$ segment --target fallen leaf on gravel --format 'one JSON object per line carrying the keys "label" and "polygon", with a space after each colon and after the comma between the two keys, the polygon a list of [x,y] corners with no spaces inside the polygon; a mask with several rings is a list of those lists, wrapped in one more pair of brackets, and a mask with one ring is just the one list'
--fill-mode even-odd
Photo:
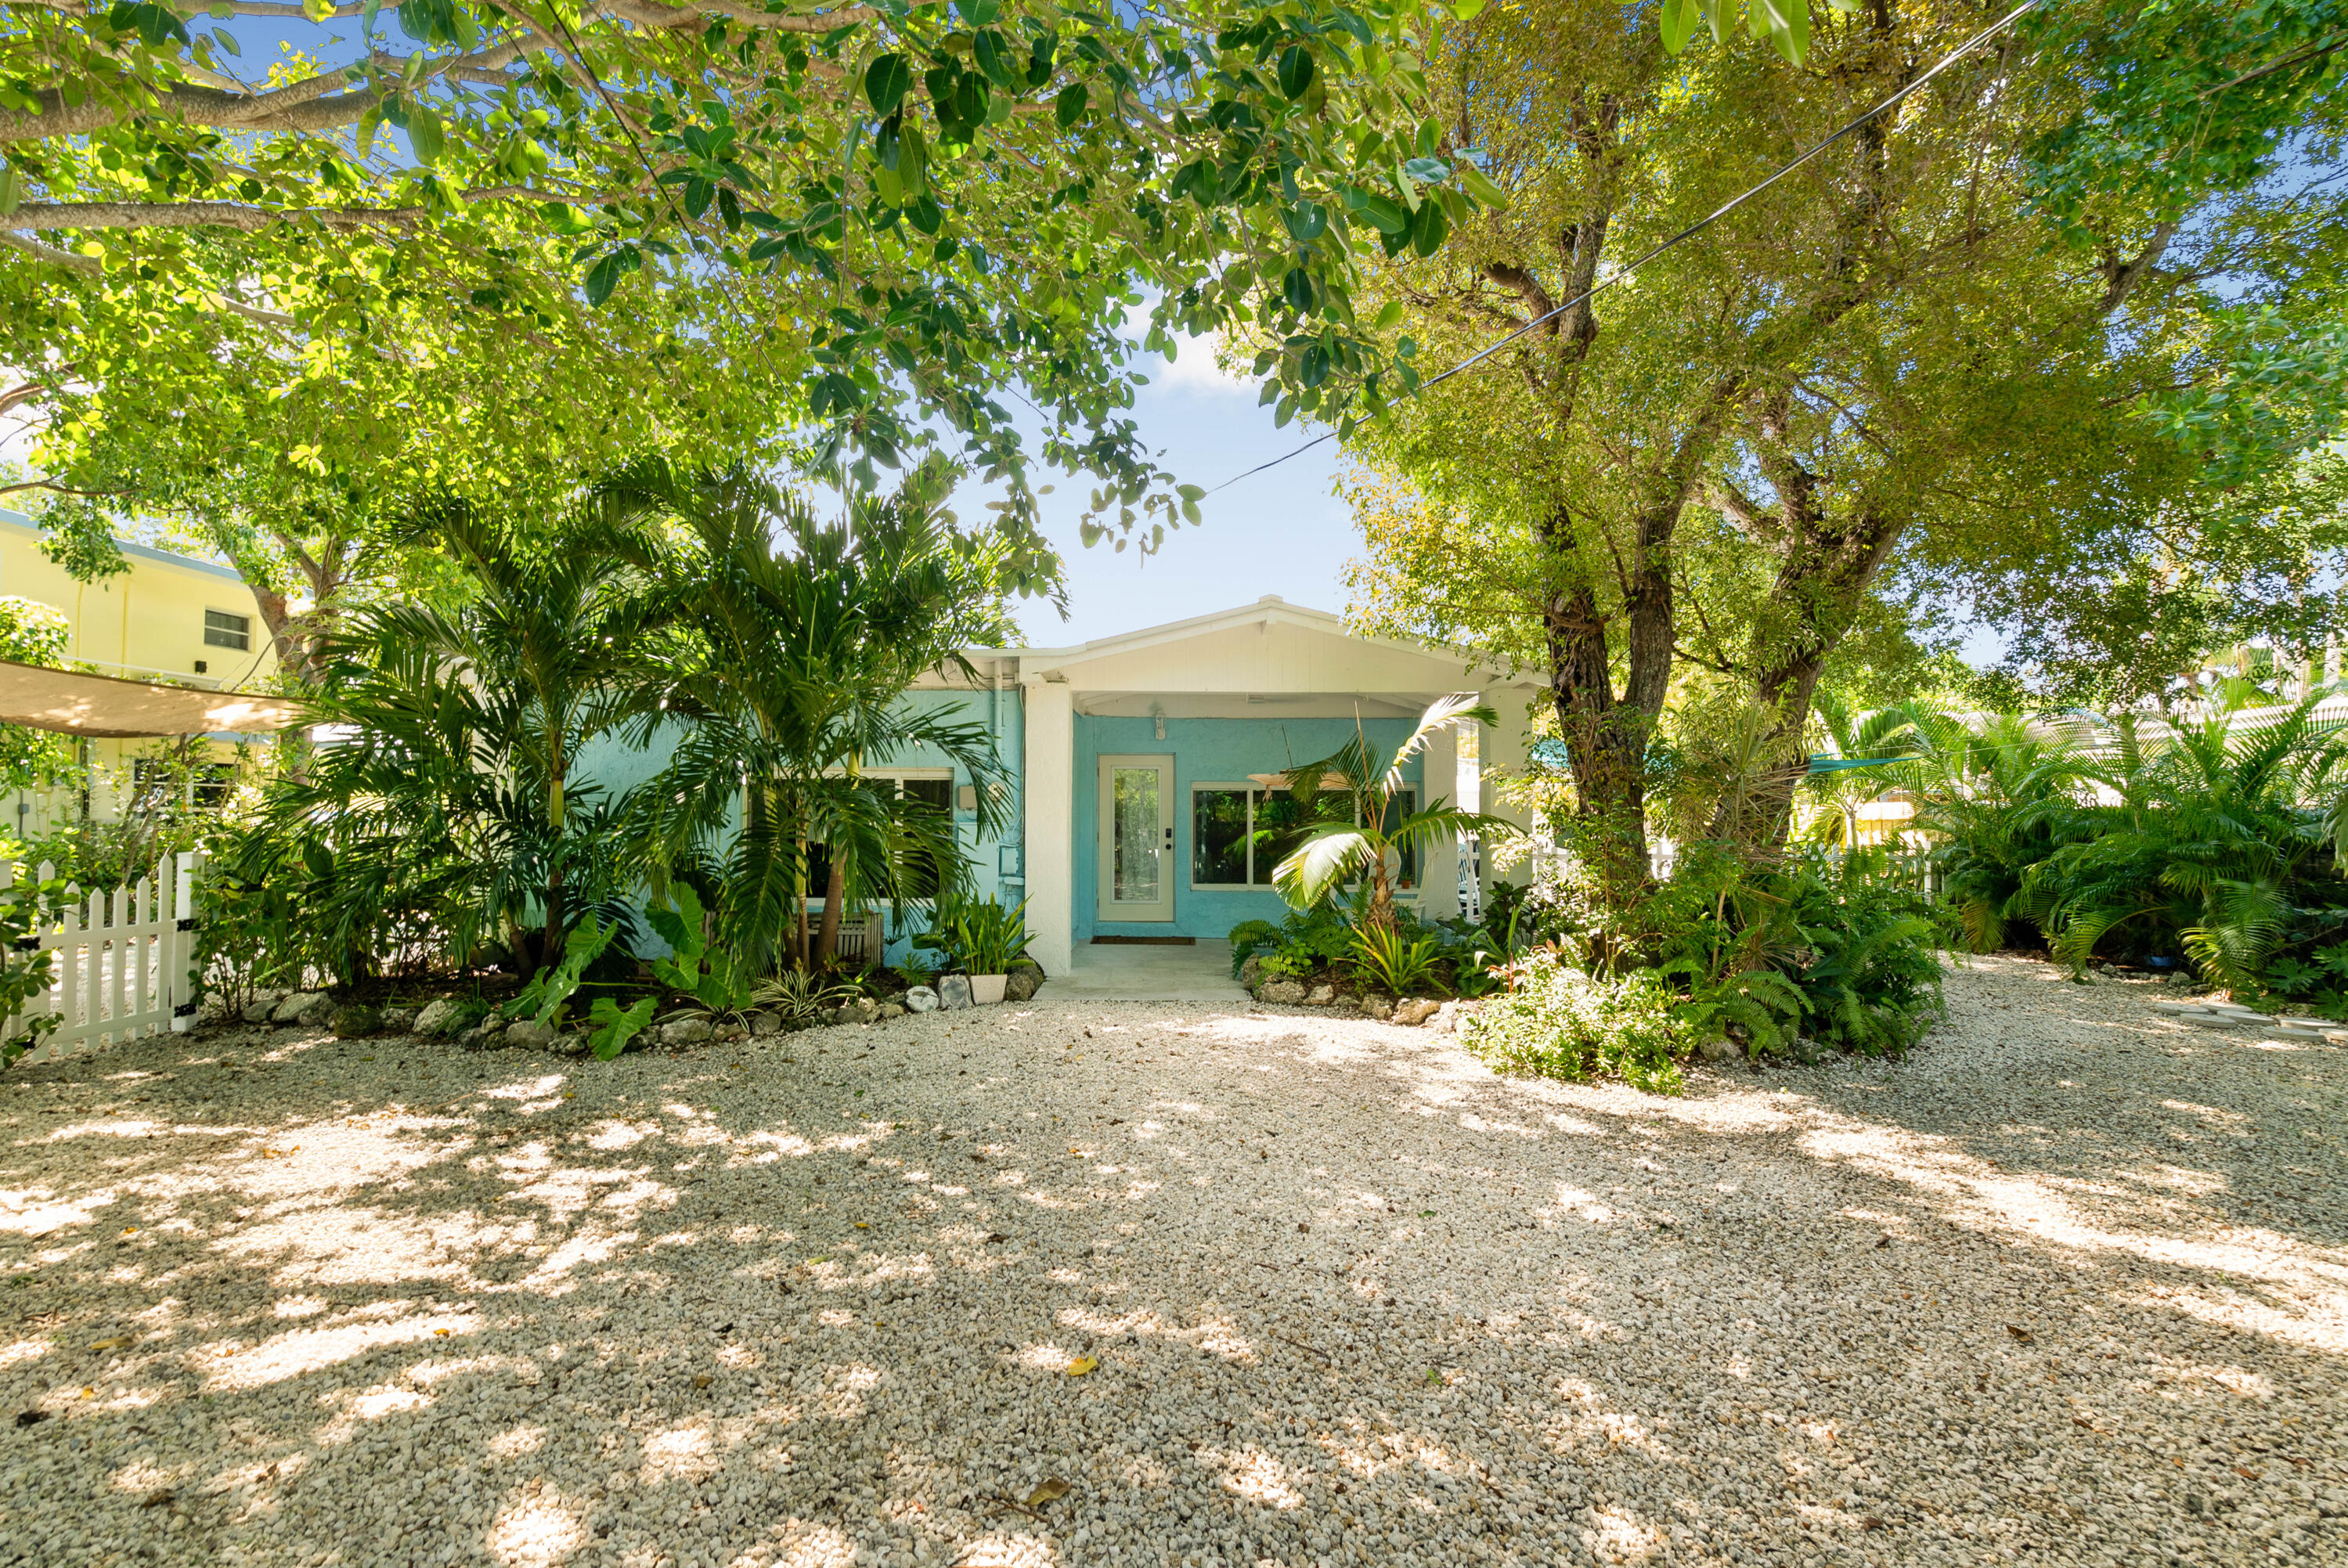
{"label": "fallen leaf on gravel", "polygon": [[133,1336],[122,1336],[99,1340],[92,1343],[88,1348],[94,1350],[111,1350],[129,1346],[135,1343]]}
{"label": "fallen leaf on gravel", "polygon": [[451,1330],[443,1326],[442,1328],[436,1328],[433,1332],[436,1336],[447,1336],[450,1335]]}
{"label": "fallen leaf on gravel", "polygon": [[696,1389],[705,1389],[710,1386],[714,1379],[711,1375],[704,1374],[695,1376],[692,1381],[694,1386]]}
{"label": "fallen leaf on gravel", "polygon": [[174,1494],[170,1489],[164,1489],[149,1494],[142,1500],[141,1507],[152,1508],[167,1504],[173,1500]]}
{"label": "fallen leaf on gravel", "polygon": [[1879,1249],[1890,1246],[1891,1239],[1888,1234],[1879,1238],[1875,1246]]}
{"label": "fallen leaf on gravel", "polygon": [[2247,1480],[2255,1480],[2261,1479],[2260,1472],[2253,1471],[2240,1466],[2231,1467],[2234,1473]]}
{"label": "fallen leaf on gravel", "polygon": [[1057,1477],[1046,1480],[1036,1486],[1025,1499],[1025,1506],[1034,1508],[1056,1500],[1067,1494],[1071,1489],[1070,1484]]}
{"label": "fallen leaf on gravel", "polygon": [[984,1239],[986,1243],[991,1243],[1006,1242],[1010,1239],[1006,1234],[999,1232],[994,1232],[988,1234]]}
{"label": "fallen leaf on gravel", "polygon": [[1066,1368],[1067,1375],[1074,1377],[1081,1377],[1088,1374],[1097,1369],[1098,1363],[1096,1357],[1083,1357],[1073,1360]]}
{"label": "fallen leaf on gravel", "polygon": [[870,1226],[868,1222],[856,1222],[854,1229],[862,1230],[869,1230]]}
{"label": "fallen leaf on gravel", "polygon": [[2007,1325],[2007,1332],[2015,1339],[2024,1343],[2030,1343],[2034,1341],[2034,1336],[2031,1331],[2013,1325]]}

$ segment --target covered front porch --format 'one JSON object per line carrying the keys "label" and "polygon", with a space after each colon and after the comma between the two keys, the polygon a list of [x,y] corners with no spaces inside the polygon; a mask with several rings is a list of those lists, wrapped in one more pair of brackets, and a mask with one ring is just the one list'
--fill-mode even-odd
{"label": "covered front porch", "polygon": [[[1433,645],[1349,635],[1337,617],[1267,599],[1243,609],[1064,650],[1019,652],[1025,732],[1025,871],[1033,949],[1063,993],[1175,1000],[1242,997],[1229,975],[1227,934],[1245,920],[1280,921],[1288,909],[1272,886],[1272,870],[1326,811],[1352,807],[1334,798],[1307,809],[1291,797],[1285,779],[1298,766],[1327,757],[1358,736],[1381,751],[1406,739],[1427,704],[1462,689],[1482,692],[1504,717],[1498,732],[1479,738],[1499,758],[1522,757],[1520,683]],[[1475,762],[1462,763],[1457,736],[1445,729],[1403,763],[1402,812],[1437,799],[1473,799]],[[1458,909],[1459,847],[1445,842],[1413,854],[1403,867],[1403,898],[1427,919],[1444,918]]]}

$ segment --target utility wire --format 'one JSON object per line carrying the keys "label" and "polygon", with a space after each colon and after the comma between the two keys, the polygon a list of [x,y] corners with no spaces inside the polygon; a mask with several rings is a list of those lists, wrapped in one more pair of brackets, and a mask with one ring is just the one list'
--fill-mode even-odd
{"label": "utility wire", "polygon": [[[1847,123],[1756,184],[1740,193],[1702,219],[1653,245],[1617,271],[1574,297],[1516,328],[1464,360],[1421,382],[1415,391],[1423,392],[1477,366],[1519,338],[1528,335],[1632,273],[1658,255],[1701,232],[1810,161],[1870,121],[1892,108],[2039,5],[2039,0],[2025,1],[1960,45],[1916,79]],[[1335,438],[1337,431],[1329,430],[1286,453],[1237,474],[1207,492],[1210,496]]]}

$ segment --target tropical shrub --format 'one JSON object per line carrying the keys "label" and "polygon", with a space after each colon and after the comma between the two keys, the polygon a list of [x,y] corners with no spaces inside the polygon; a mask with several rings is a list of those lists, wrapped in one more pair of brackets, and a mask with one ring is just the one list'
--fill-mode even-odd
{"label": "tropical shrub", "polygon": [[[812,502],[745,470],[681,476],[650,466],[625,476],[613,494],[637,517],[668,525],[631,534],[626,549],[656,587],[663,632],[654,665],[636,689],[632,742],[672,746],[667,767],[638,797],[637,830],[652,859],[701,856],[714,861],[726,894],[715,904],[718,934],[753,970],[821,965],[835,951],[839,917],[850,905],[961,898],[971,874],[951,814],[865,776],[916,749],[946,758],[973,783],[977,831],[994,832],[1009,797],[986,726],[907,703],[905,694],[922,674],[941,667],[972,673],[962,648],[999,642],[1007,562],[997,539],[957,531],[934,471],[924,467],[894,497],[855,500],[848,523],[823,521]],[[825,900],[821,927],[808,929],[813,897]]]}
{"label": "tropical shrub", "polygon": [[1776,962],[1776,969],[1800,996],[1807,1032],[1812,1038],[1864,1055],[1897,1053],[1914,1044],[1943,1013],[1941,954],[1954,934],[1952,923],[1917,889],[1883,874],[1882,857],[1859,851],[1837,864],[1821,858],[1794,864],[1777,880],[1800,945]]}
{"label": "tropical shrub", "polygon": [[1543,951],[1519,964],[1511,988],[1487,1000],[1461,1024],[1461,1037],[1466,1049],[1498,1070],[1579,1080],[1617,1076],[1634,1087],[1654,1092],[1675,1092],[1683,1083],[1681,1066],[1702,1038],[1698,1021],[1684,1011],[1683,995],[1664,976],[1649,970],[1634,970],[1614,977],[1583,975]]}
{"label": "tropical shrub", "polygon": [[654,906],[646,912],[646,921],[673,951],[668,956],[652,961],[650,967],[654,980],[701,1010],[717,1014],[737,1014],[751,1006],[756,990],[748,966],[734,950],[712,939],[711,920],[691,883],[679,882],[669,890],[674,907]]}
{"label": "tropical shrub", "polygon": [[[1307,910],[1328,903],[1349,883],[1360,884],[1359,924],[1391,929],[1397,922],[1393,882],[1405,851],[1478,834],[1499,840],[1516,834],[1515,824],[1500,818],[1468,811],[1437,799],[1407,814],[1402,813],[1403,766],[1437,734],[1469,721],[1497,723],[1497,714],[1470,693],[1442,697],[1425,709],[1412,733],[1392,751],[1373,747],[1363,730],[1329,757],[1291,769],[1289,794],[1306,820],[1322,818],[1306,830],[1302,843],[1273,869],[1273,885],[1292,906]],[[1351,812],[1331,820],[1314,806],[1324,790],[1351,797]]]}
{"label": "tropical shrub", "polygon": [[1028,956],[1029,934],[1024,921],[1026,900],[1006,910],[994,896],[984,901],[953,901],[939,906],[929,930],[915,941],[918,947],[942,954],[950,969],[973,975],[1002,975]]}
{"label": "tropical shrub", "polygon": [[30,1004],[54,983],[56,951],[38,947],[36,938],[48,921],[47,909],[67,894],[63,879],[36,880],[31,866],[22,863],[20,846],[0,840],[0,857],[17,862],[18,877],[0,892],[0,1020],[15,1019],[15,1027],[0,1038],[0,1069],[13,1065],[62,1023],[62,1015],[26,1013]]}
{"label": "tropical shrub", "polygon": [[1388,995],[1407,995],[1431,989],[1447,990],[1437,969],[1442,958],[1442,944],[1433,936],[1414,936],[1394,927],[1367,924],[1355,933],[1348,958],[1354,973],[1363,982]]}
{"label": "tropical shrub", "polygon": [[803,969],[784,970],[755,989],[751,1005],[778,1014],[787,1026],[802,1026],[819,1020],[858,995],[856,987],[837,982],[817,971]]}
{"label": "tropical shrub", "polygon": [[334,966],[348,981],[371,974],[378,955],[420,959],[465,952],[489,935],[506,941],[525,974],[560,961],[570,932],[592,910],[632,888],[635,873],[621,835],[623,806],[578,776],[581,752],[630,713],[644,639],[656,615],[646,587],[623,558],[627,531],[597,490],[563,519],[561,546],[524,521],[448,499],[420,501],[397,527],[408,543],[438,551],[456,570],[452,603],[403,600],[353,611],[319,641],[322,679],[304,695],[306,717],[334,736],[272,784],[267,810],[278,830],[297,840],[343,957]]}

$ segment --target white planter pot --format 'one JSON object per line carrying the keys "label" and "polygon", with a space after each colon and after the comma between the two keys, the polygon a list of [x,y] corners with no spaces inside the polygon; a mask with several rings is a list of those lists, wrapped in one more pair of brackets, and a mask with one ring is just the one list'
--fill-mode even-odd
{"label": "white planter pot", "polygon": [[969,977],[973,1006],[998,1005],[1004,1000],[1007,977],[1004,974],[973,975]]}

